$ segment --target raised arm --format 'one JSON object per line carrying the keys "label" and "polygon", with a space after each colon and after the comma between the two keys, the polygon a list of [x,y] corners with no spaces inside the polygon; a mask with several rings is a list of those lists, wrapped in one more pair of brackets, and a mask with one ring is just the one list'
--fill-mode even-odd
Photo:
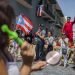
{"label": "raised arm", "polygon": [[37,35],[42,39],[46,38],[45,37],[44,33],[43,35],[40,35],[42,34],[37,32],[36,35]]}
{"label": "raised arm", "polygon": [[24,42],[24,43],[21,48],[22,49],[21,52],[22,57],[23,61],[20,71],[20,75],[30,75],[31,71],[32,64],[34,56],[34,54],[33,45],[29,44],[28,42]]}

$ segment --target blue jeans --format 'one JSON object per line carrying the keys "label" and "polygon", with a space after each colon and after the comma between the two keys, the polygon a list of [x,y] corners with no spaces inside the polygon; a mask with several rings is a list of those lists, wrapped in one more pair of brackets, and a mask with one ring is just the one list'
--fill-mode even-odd
{"label": "blue jeans", "polygon": [[44,51],[43,47],[44,49],[44,44],[42,40],[38,41],[38,42],[36,46],[36,60],[44,60],[45,55]]}

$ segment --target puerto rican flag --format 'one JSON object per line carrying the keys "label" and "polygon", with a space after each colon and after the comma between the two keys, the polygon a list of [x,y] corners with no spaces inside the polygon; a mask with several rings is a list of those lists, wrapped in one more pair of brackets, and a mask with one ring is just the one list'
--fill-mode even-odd
{"label": "puerto rican flag", "polygon": [[23,15],[19,15],[16,20],[16,29],[18,29],[22,30],[25,34],[29,34],[32,29],[33,29],[33,25],[31,20],[25,16]]}
{"label": "puerto rican flag", "polygon": [[37,11],[37,16],[42,16],[44,8],[44,5],[39,5]]}

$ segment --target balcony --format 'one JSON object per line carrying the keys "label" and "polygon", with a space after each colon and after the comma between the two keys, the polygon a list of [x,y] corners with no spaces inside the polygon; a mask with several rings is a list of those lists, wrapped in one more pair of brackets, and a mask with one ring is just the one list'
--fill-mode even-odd
{"label": "balcony", "polygon": [[64,16],[61,10],[57,9],[56,10],[62,18],[63,16],[64,18]]}
{"label": "balcony", "polygon": [[30,8],[32,8],[32,0],[16,0],[16,1],[25,7]]}
{"label": "balcony", "polygon": [[62,28],[63,24],[60,19],[59,17],[56,21],[56,27]]}
{"label": "balcony", "polygon": [[53,10],[52,5],[48,5],[48,9],[46,6],[44,10],[48,15],[49,13],[49,17],[50,16],[54,19],[55,19],[55,15],[53,14]]}
{"label": "balcony", "polygon": [[56,27],[61,28],[63,27],[58,23],[56,23]]}
{"label": "balcony", "polygon": [[59,25],[63,25],[64,21],[63,22],[63,17],[59,16],[61,15],[56,12],[56,21],[57,21],[61,24]]}
{"label": "balcony", "polygon": [[63,24],[60,20],[60,25],[63,26]]}
{"label": "balcony", "polygon": [[47,12],[43,10],[42,13],[42,18],[46,19],[53,20],[53,19]]}
{"label": "balcony", "polygon": [[43,5],[41,5],[40,6],[41,9],[41,6],[43,6],[42,9],[39,10],[43,11],[40,13],[42,13],[41,17],[48,20],[54,20],[55,18],[55,17],[51,10],[49,10],[51,9]]}

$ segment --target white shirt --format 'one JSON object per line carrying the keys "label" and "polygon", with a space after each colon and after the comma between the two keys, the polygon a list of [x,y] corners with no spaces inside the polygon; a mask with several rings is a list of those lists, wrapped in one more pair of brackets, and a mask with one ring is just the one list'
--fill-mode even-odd
{"label": "white shirt", "polygon": [[47,37],[46,39],[48,42],[48,44],[53,44],[54,39],[51,35],[50,37]]}

